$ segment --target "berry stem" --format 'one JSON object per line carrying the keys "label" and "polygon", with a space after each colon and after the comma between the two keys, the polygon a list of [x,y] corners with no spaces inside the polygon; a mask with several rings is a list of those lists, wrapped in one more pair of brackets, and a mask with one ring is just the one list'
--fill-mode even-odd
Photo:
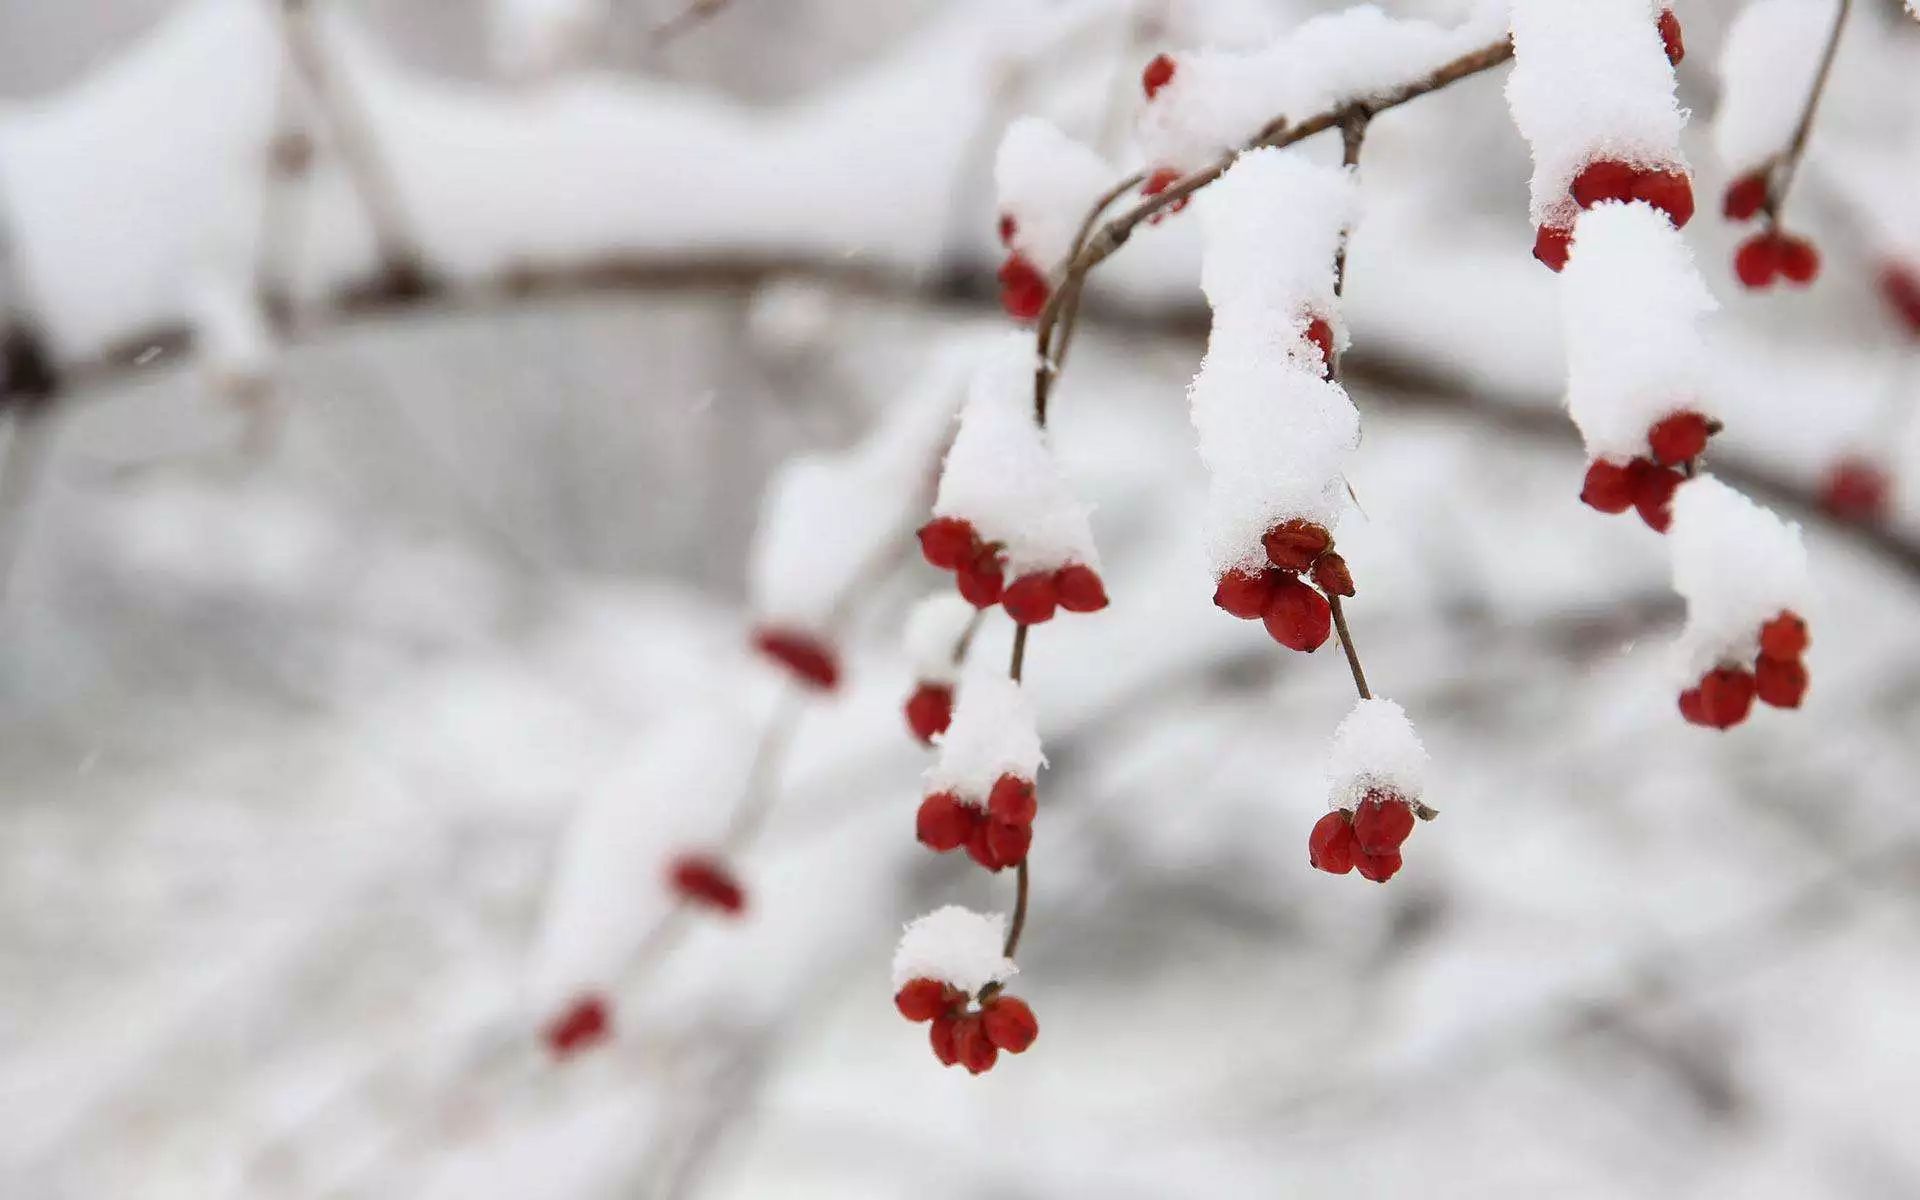
{"label": "berry stem", "polygon": [[1837,0],[1835,18],[1813,83],[1791,140],[1777,161],[1774,186],[1769,187],[1766,210],[1769,226],[1777,224],[1779,213],[1804,154],[1816,113],[1832,72],[1840,39],[1851,9],[1851,0]]}
{"label": "berry stem", "polygon": [[1330,593],[1327,598],[1339,640],[1348,662],[1359,697],[1364,700],[1373,698],[1352,636],[1345,617],[1341,597]]}

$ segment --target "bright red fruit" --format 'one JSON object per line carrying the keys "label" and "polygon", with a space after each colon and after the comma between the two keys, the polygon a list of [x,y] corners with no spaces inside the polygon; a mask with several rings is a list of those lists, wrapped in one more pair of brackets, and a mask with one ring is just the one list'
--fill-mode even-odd
{"label": "bright red fruit", "polygon": [[1334,356],[1334,334],[1329,322],[1319,317],[1315,317],[1309,322],[1305,335],[1306,339],[1318,348],[1323,362],[1322,378],[1331,378]]}
{"label": "bright red fruit", "polygon": [[1873,462],[1862,457],[1850,456],[1837,461],[1829,471],[1822,489],[1822,505],[1836,517],[1857,522],[1869,522],[1881,519],[1887,514],[1894,482],[1885,470]]}
{"label": "bright red fruit", "polygon": [[1327,813],[1314,825],[1309,838],[1309,862],[1314,868],[1342,876],[1352,869],[1358,848],[1352,824],[1353,815],[1345,810],[1337,809]]}
{"label": "bright red fruit", "polygon": [[760,652],[783,665],[799,680],[819,690],[832,690],[837,684],[839,673],[837,659],[831,647],[809,635],[789,630],[764,628],[754,631],[753,644]]}
{"label": "bright red fruit", "polygon": [[1805,621],[1792,611],[1784,611],[1762,626],[1759,637],[1761,656],[1783,662],[1797,661],[1804,653],[1810,640]]}
{"label": "bright red fruit", "polygon": [[1242,619],[1251,620],[1261,618],[1272,595],[1274,579],[1270,572],[1251,573],[1238,570],[1230,570],[1219,579],[1214,596],[1214,604],[1232,615]]}
{"label": "bright red fruit", "polygon": [[1547,226],[1537,228],[1533,252],[1534,257],[1556,273],[1563,270],[1570,255],[1573,237],[1571,230]]}
{"label": "bright red fruit", "polygon": [[1037,814],[1037,799],[1033,783],[1011,774],[1003,774],[996,781],[989,794],[987,810],[991,816],[1001,821],[1016,825],[1030,825]]}
{"label": "bright red fruit", "polygon": [[953,706],[952,688],[941,684],[921,683],[905,703],[904,712],[908,726],[918,740],[930,744],[934,736],[945,731],[950,724]]}
{"label": "bright red fruit", "polygon": [[985,823],[987,833],[986,844],[992,863],[981,863],[993,870],[1019,865],[1026,858],[1033,839],[1033,831],[1030,825],[1014,824],[995,819],[988,819]]}
{"label": "bright red fruit", "polygon": [[610,1014],[603,998],[598,995],[587,995],[578,999],[542,1030],[542,1039],[551,1055],[557,1059],[565,1059],[607,1039],[611,1032]]}
{"label": "bright red fruit", "polygon": [[997,823],[981,815],[970,829],[965,847],[968,856],[979,865],[990,871],[997,872],[1010,864],[1000,859],[996,851],[993,828]]}
{"label": "bright red fruit", "polygon": [[1351,597],[1355,595],[1355,589],[1350,571],[1343,557],[1334,551],[1328,551],[1315,562],[1312,571],[1313,581],[1328,595]]}
{"label": "bright red fruit", "polygon": [[1760,700],[1774,707],[1792,709],[1800,706],[1809,682],[1808,672],[1798,660],[1786,661],[1762,657],[1757,660],[1754,673],[1755,693]]}
{"label": "bright red fruit", "polygon": [[982,1020],[979,1015],[968,1015],[960,1018],[956,1023],[952,1042],[959,1061],[972,1075],[979,1075],[992,1068],[997,1061],[998,1049],[988,1037],[985,1031]]}
{"label": "bright red fruit", "polygon": [[1796,236],[1785,235],[1780,238],[1780,273],[1788,282],[1803,286],[1811,283],[1818,275],[1821,261],[1818,251],[1810,241]]}
{"label": "bright red fruit", "polygon": [[1037,318],[1045,307],[1050,293],[1050,288],[1045,276],[1021,255],[1013,254],[1004,262],[997,275],[1001,288],[1001,302],[1007,314],[1017,320],[1027,321]]}
{"label": "bright red fruit", "polygon": [[1673,495],[1685,478],[1678,472],[1665,468],[1649,465],[1647,469],[1636,474],[1634,506],[1644,522],[1656,532],[1665,533],[1671,524],[1671,502]]}
{"label": "bright red fruit", "polygon": [[1024,1052],[1036,1040],[1038,1030],[1037,1021],[1028,1005],[1015,997],[999,996],[987,1003],[982,1009],[981,1020],[983,1031],[989,1042],[1000,1050],[1016,1054]]}
{"label": "bright red fruit", "polygon": [[1006,587],[1002,595],[1002,603],[1009,616],[1018,624],[1029,625],[1044,623],[1053,617],[1058,606],[1058,596],[1053,575],[1049,573],[1032,573],[1020,577]]}
{"label": "bright red fruit", "polygon": [[1755,691],[1755,681],[1753,675],[1739,668],[1721,667],[1709,672],[1700,682],[1701,710],[1707,724],[1715,728],[1726,729],[1743,722],[1750,711]]}
{"label": "bright red fruit", "polygon": [[1570,193],[1583,210],[1607,200],[1627,201],[1632,198],[1634,184],[1640,173],[1637,169],[1625,163],[1613,160],[1601,160],[1589,164],[1575,177],[1570,186]]}
{"label": "bright red fruit", "polygon": [[898,1010],[908,1021],[919,1022],[931,1021],[950,1011],[954,1006],[952,990],[940,981],[924,978],[912,979],[896,993],[895,1002]]}
{"label": "bright red fruit", "polygon": [[1920,336],[1920,275],[1900,263],[1886,265],[1880,273],[1878,282],[1882,296],[1904,322],[1911,333]]}
{"label": "bright red fruit", "polygon": [[1650,429],[1648,439],[1655,460],[1663,464],[1674,465],[1692,460],[1703,452],[1711,435],[1717,431],[1717,423],[1696,412],[1684,411],[1665,417]]}
{"label": "bright red fruit", "polygon": [[745,893],[730,870],[718,860],[709,856],[689,854],[676,858],[669,864],[669,881],[672,888],[684,901],[713,908],[735,916],[744,909]]}
{"label": "bright red fruit", "polygon": [[1740,282],[1749,289],[1763,289],[1771,285],[1782,270],[1782,250],[1778,238],[1771,233],[1762,232],[1748,239],[1737,248],[1734,261],[1735,273]]}
{"label": "bright red fruit", "polygon": [[1769,193],[1768,173],[1762,169],[1736,179],[1729,187],[1723,200],[1723,214],[1730,220],[1745,221],[1757,214],[1765,206]]}
{"label": "bright red fruit", "polygon": [[1684,228],[1694,214],[1695,202],[1690,179],[1685,173],[1676,171],[1648,171],[1637,174],[1632,186],[1632,198],[1664,211],[1676,228]]}
{"label": "bright red fruit", "polygon": [[[1182,179],[1182,174],[1179,170],[1171,168],[1159,168],[1154,171],[1141,186],[1141,193],[1145,196],[1157,196]],[[1149,217],[1149,223],[1158,224],[1166,217],[1178,213],[1187,207],[1191,197],[1185,195]]]}
{"label": "bright red fruit", "polygon": [[1698,686],[1684,690],[1680,695],[1678,701],[1679,708],[1683,716],[1689,723],[1697,725],[1708,725],[1702,693]]}
{"label": "bright red fruit", "polygon": [[1155,56],[1144,68],[1142,76],[1143,89],[1147,98],[1151,101],[1160,89],[1171,81],[1175,73],[1175,61],[1168,55],[1163,53]]}
{"label": "bright red fruit", "polygon": [[930,1045],[937,1059],[945,1066],[953,1066],[958,1060],[957,1031],[961,1018],[951,1013],[933,1018],[929,1032]]}
{"label": "bright red fruit", "polygon": [[1070,612],[1087,613],[1099,611],[1108,606],[1109,602],[1102,579],[1096,571],[1083,564],[1070,564],[1059,569],[1054,576],[1054,585],[1060,607]]}
{"label": "bright red fruit", "polygon": [[958,517],[936,517],[920,528],[917,535],[921,544],[923,555],[928,563],[943,570],[957,570],[970,563],[977,554],[978,534],[970,522]]}
{"label": "bright red fruit", "polygon": [[1645,462],[1637,459],[1625,466],[1612,463],[1603,459],[1594,461],[1588,468],[1580,496],[1582,502],[1604,513],[1619,514],[1633,507],[1638,472],[1635,467],[1645,470]]}
{"label": "bright red fruit", "polygon": [[961,596],[977,608],[988,608],[999,602],[1003,592],[1003,571],[998,552],[983,549],[972,562],[959,568],[956,573],[956,585]]}
{"label": "bright red fruit", "polygon": [[936,852],[945,853],[967,844],[980,820],[978,811],[964,804],[952,792],[937,792],[925,797],[916,814],[916,839]]}
{"label": "bright red fruit", "polygon": [[1682,29],[1677,17],[1671,9],[1664,9],[1658,17],[1658,28],[1666,55],[1671,64],[1676,66],[1684,59],[1685,51]]}
{"label": "bright red fruit", "polygon": [[1406,801],[1389,793],[1369,792],[1357,807],[1353,822],[1353,833],[1359,849],[1365,854],[1376,855],[1397,850],[1414,829],[1415,818],[1412,808]]}
{"label": "bright red fruit", "polygon": [[1317,592],[1294,577],[1282,576],[1277,582],[1263,616],[1265,627],[1274,640],[1291,649],[1310,653],[1324,644],[1331,632],[1331,612],[1327,601]]}
{"label": "bright red fruit", "polygon": [[1309,569],[1315,560],[1331,546],[1332,540],[1326,529],[1315,523],[1293,518],[1271,529],[1262,538],[1271,565],[1283,571],[1298,573]]}
{"label": "bright red fruit", "polygon": [[1375,883],[1384,883],[1400,870],[1403,864],[1401,855],[1396,849],[1377,853],[1368,853],[1363,851],[1357,854],[1354,861],[1355,868],[1362,877]]}

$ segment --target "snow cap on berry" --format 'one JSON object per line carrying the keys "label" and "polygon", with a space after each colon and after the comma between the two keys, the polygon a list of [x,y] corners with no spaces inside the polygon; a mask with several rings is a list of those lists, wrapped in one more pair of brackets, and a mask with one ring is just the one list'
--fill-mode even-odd
{"label": "snow cap on berry", "polygon": [[1718,306],[1699,273],[1683,237],[1660,212],[1643,204],[1599,203],[1579,216],[1571,258],[1562,274],[1562,315],[1568,366],[1567,405],[1592,458],[1622,462],[1649,454],[1648,434],[1653,425],[1676,412],[1691,411],[1713,419],[1718,414],[1708,388],[1698,321]]}
{"label": "snow cap on berry", "polygon": [[1667,538],[1671,553],[1674,587],[1687,604],[1687,621],[1680,639],[1678,673],[1683,686],[1696,682],[1705,671],[1725,661],[1750,664],[1758,649],[1759,630],[1784,609],[1807,617],[1812,590],[1806,555],[1799,529],[1711,476],[1702,476],[1682,484],[1672,500],[1672,523]]}
{"label": "snow cap on berry", "polygon": [[1043,272],[1050,272],[1066,258],[1089,211],[1121,173],[1090,148],[1076,141],[1044,118],[1025,116],[1015,120],[1006,128],[997,153],[994,171],[1000,216],[1014,218],[1008,247]]}
{"label": "snow cap on berry", "polygon": [[933,979],[974,995],[991,983],[1003,983],[1018,971],[1014,962],[1002,954],[1007,918],[1002,914],[982,914],[951,904],[912,920],[905,928],[892,962],[892,983],[896,992],[914,979]]}
{"label": "snow cap on berry", "polygon": [[1834,18],[1834,0],[1755,0],[1739,8],[1726,34],[1718,68],[1723,88],[1712,126],[1713,151],[1733,176],[1758,168],[1785,150],[1791,141],[1810,92]]}
{"label": "snow cap on berry", "polygon": [[1413,804],[1422,796],[1429,759],[1418,735],[1399,703],[1382,699],[1360,699],[1335,731],[1328,761],[1327,778],[1330,808],[1353,810],[1369,791],[1387,791]]}
{"label": "snow cap on berry", "polygon": [[1569,193],[1573,180],[1590,162],[1615,161],[1642,169],[1687,171],[1679,141],[1684,118],[1675,98],[1675,75],[1658,29],[1659,4],[1652,0],[1526,0],[1512,5],[1511,24],[1516,59],[1505,90],[1514,124],[1532,148],[1531,215],[1535,226],[1571,227],[1580,206]]}
{"label": "snow cap on berry", "polygon": [[1007,677],[997,664],[979,663],[967,667],[958,689],[952,721],[940,741],[937,759],[925,773],[925,793],[951,792],[973,807],[984,808],[994,783],[1006,773],[1032,782],[1045,761],[1032,707],[1019,684]]}
{"label": "snow cap on berry", "polygon": [[1071,490],[1061,472],[1045,433],[1033,418],[1033,374],[1036,362],[1031,335],[1015,332],[992,344],[979,362],[939,484],[934,514],[969,520],[983,540],[1004,546],[1004,575],[1009,581],[1035,571],[1051,572],[1072,562],[1099,569],[1087,507]]}

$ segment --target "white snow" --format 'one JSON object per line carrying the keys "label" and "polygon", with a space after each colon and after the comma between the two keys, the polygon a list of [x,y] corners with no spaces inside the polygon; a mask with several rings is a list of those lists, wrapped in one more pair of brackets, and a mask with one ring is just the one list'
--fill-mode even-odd
{"label": "white snow", "polygon": [[999,145],[994,171],[999,213],[1013,217],[1017,225],[1010,247],[1043,272],[1051,271],[1067,258],[1074,240],[1093,207],[1123,174],[1095,151],[1065,134],[1049,120],[1025,115],[1010,123]]}
{"label": "white snow", "polygon": [[1698,320],[1717,308],[1685,242],[1663,213],[1644,204],[1607,202],[1579,215],[1572,254],[1561,276],[1561,308],[1568,367],[1567,406],[1583,437],[1590,457],[1621,461],[1648,454],[1648,431],[1655,422],[1679,410],[1693,410],[1711,418],[1718,416],[1708,384]]}
{"label": "white snow", "polygon": [[1657,29],[1658,7],[1652,0],[1521,0],[1511,10],[1515,57],[1505,90],[1514,123],[1533,150],[1530,213],[1535,224],[1569,228],[1579,208],[1568,193],[1572,180],[1589,161],[1612,160],[1643,168],[1687,169],[1679,138],[1685,118],[1675,99],[1675,76]]}
{"label": "white snow", "polygon": [[609,14],[608,0],[491,0],[489,12],[490,52],[495,65],[508,74],[518,76],[543,76],[570,65],[582,54],[591,38],[602,28]]}
{"label": "white snow", "polygon": [[898,944],[892,964],[893,987],[897,990],[912,980],[924,978],[940,981],[974,995],[989,984],[1004,982],[1018,972],[1014,962],[1002,954],[1007,918],[1002,914],[981,914],[957,905],[948,905],[913,920],[906,926]]}
{"label": "white snow", "polygon": [[272,371],[275,341],[249,281],[225,275],[207,275],[194,291],[191,307],[194,348],[204,372],[218,387],[243,388],[265,379]]}
{"label": "white snow", "polygon": [[1393,701],[1375,698],[1359,700],[1335,730],[1329,754],[1326,777],[1330,808],[1354,809],[1370,790],[1390,791],[1408,802],[1418,802],[1423,794],[1429,762],[1425,748],[1402,707]]}
{"label": "white snow", "polygon": [[1311,315],[1319,315],[1341,329],[1333,288],[1333,257],[1355,208],[1352,174],[1342,168],[1317,166],[1283,150],[1260,150],[1245,155],[1202,197],[1200,211],[1205,242],[1201,283],[1214,312],[1206,357],[1189,390],[1192,419],[1210,482],[1203,535],[1215,573],[1265,562],[1260,538],[1273,525],[1290,517],[1312,520],[1332,531],[1347,500],[1343,472],[1358,440],[1358,414],[1342,386],[1322,378],[1321,354],[1304,336]]}
{"label": "white snow", "polygon": [[908,614],[903,639],[904,647],[915,680],[919,682],[951,684],[957,679],[961,666],[954,659],[955,648],[980,611],[950,590],[943,590],[920,600]]}
{"label": "white snow", "polygon": [[968,663],[958,690],[951,723],[946,732],[935,739],[939,750],[935,762],[924,772],[925,793],[950,792],[973,807],[984,807],[993,784],[1005,773],[1032,781],[1045,761],[1032,705],[1021,686],[1008,677],[998,663],[978,662]]}
{"label": "white snow", "polygon": [[1728,31],[1718,65],[1722,89],[1712,128],[1714,151],[1733,175],[1742,175],[1780,154],[1791,140],[1810,91],[1834,18],[1834,0],[1756,0],[1739,9]]}
{"label": "white snow", "polygon": [[1023,332],[1006,334],[982,352],[940,480],[933,513],[969,520],[984,540],[1004,543],[1006,581],[1034,571],[1052,571],[1074,562],[1099,569],[1087,507],[1068,486],[1049,443],[1047,432],[1035,423],[1032,408],[1036,356],[1031,336]]}
{"label": "white snow", "polygon": [[1759,627],[1786,609],[1808,618],[1812,587],[1799,525],[1788,522],[1711,476],[1702,476],[1682,484],[1672,500],[1672,523],[1666,539],[1671,551],[1674,588],[1687,603],[1687,620],[1678,645],[1678,659],[1683,678],[1690,682],[1725,659],[1749,664],[1757,652]]}

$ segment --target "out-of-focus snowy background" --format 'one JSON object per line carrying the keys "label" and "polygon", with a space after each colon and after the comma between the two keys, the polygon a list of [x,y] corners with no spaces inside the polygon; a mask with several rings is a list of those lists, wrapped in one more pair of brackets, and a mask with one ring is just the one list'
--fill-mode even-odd
{"label": "out-of-focus snowy background", "polygon": [[[747,650],[747,550],[769,470],[797,451],[844,446],[995,328],[991,149],[1008,118],[1039,110],[1123,161],[1140,65],[1159,47],[1257,42],[1316,7],[1291,0],[737,0],[659,46],[667,0],[309,3],[313,33],[392,172],[403,242],[445,290],[420,302],[366,294],[382,247],[325,132],[298,194],[269,196],[266,147],[289,113],[278,5],[259,0],[0,1],[0,213],[10,302],[76,370],[51,416],[11,423],[0,679],[0,1195],[37,1198],[1002,1196],[1893,1197],[1920,1195],[1920,1152],[1907,1132],[1920,1075],[1920,509],[1909,486],[1873,529],[1834,522],[1813,501],[1835,456],[1867,444],[1911,480],[1920,353],[1874,298],[1877,238],[1850,191],[1861,163],[1916,155],[1920,30],[1888,2],[1860,2],[1795,209],[1828,256],[1810,292],[1738,293],[1707,140],[1723,6],[1681,1],[1702,215],[1686,232],[1723,303],[1713,346],[1729,424],[1713,466],[1803,525],[1820,585],[1807,707],[1715,735],[1679,721],[1664,652],[1681,615],[1654,535],[1577,503],[1584,456],[1564,415],[1553,282],[1529,257],[1525,150],[1504,114],[1497,71],[1376,122],[1349,275],[1363,516],[1340,531],[1361,590],[1349,607],[1372,677],[1423,729],[1438,809],[1385,888],[1306,867],[1326,740],[1352,697],[1335,649],[1298,657],[1216,611],[1197,532],[1203,487],[1183,400],[1204,330],[1191,216],[1145,231],[1103,273],[1054,406],[1057,448],[1095,513],[1113,607],[1036,631],[1027,666],[1049,752],[1019,990],[1040,1016],[1039,1043],[978,1080],[940,1067],[891,1005],[887,963],[900,922],[945,901],[1003,910],[1011,886],[912,842],[922,752],[903,730],[902,614],[942,580],[909,558],[861,604],[842,692],[805,708],[764,835],[740,862],[751,900],[740,923],[689,916],[664,948],[635,938],[666,910],[662,862],[721,830],[784,684]],[[613,989],[614,1039],[562,1065],[540,1051],[538,1026],[587,982]],[[263,261],[284,284],[293,331],[270,347],[240,305]],[[1459,6],[1400,0],[1389,11],[1447,17]]]}

